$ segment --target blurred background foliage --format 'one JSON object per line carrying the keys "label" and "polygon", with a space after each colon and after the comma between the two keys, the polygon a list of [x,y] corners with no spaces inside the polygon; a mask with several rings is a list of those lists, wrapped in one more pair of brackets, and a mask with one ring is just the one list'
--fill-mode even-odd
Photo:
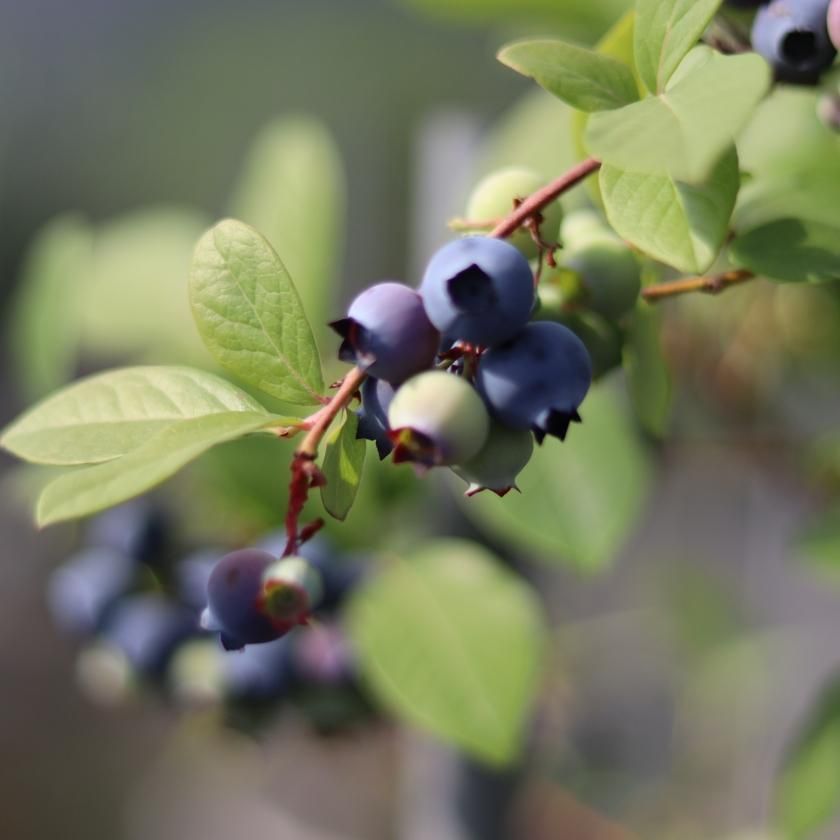
{"label": "blurred background foliage", "polygon": [[[73,649],[49,624],[42,601],[45,575],[79,540],[76,528],[32,534],[25,504],[44,471],[5,465],[3,523],[6,554],[0,648],[4,690],[0,743],[0,834],[5,837],[226,837],[245,828],[291,838],[467,837],[465,826],[496,820],[480,837],[502,837],[500,802],[513,838],[771,840],[777,814],[795,837],[809,837],[840,800],[837,691],[816,695],[838,666],[840,534],[840,410],[837,387],[840,296],[831,286],[756,282],[714,298],[699,296],[636,309],[622,366],[587,398],[584,424],[564,447],[549,441],[521,477],[522,496],[463,498],[457,480],[418,480],[369,456],[360,495],[348,520],[330,534],[349,550],[410,552],[426,537],[442,534],[479,540],[534,583],[548,617],[547,674],[541,686],[528,760],[511,775],[492,773],[419,736],[381,725],[337,739],[318,739],[293,718],[283,718],[256,747],[216,726],[210,714],[183,716],[151,702],[116,710],[93,707],[73,684]],[[416,281],[416,270],[480,175],[502,164],[528,164],[549,178],[579,158],[580,126],[570,109],[494,62],[496,48],[511,37],[557,33],[593,45],[631,2],[537,0],[268,0],[122,3],[0,0],[0,262],[6,323],[3,417],[79,374],[123,363],[185,363],[211,368],[187,311],[186,280],[193,244],[212,220],[229,214],[255,225],[274,244],[295,279],[326,359],[336,346],[323,326],[360,287],[384,276]],[[738,144],[741,168],[749,174],[734,215],[734,228],[791,214],[836,222],[840,192],[840,140],[821,125],[812,91],[781,90],[768,98]],[[159,492],[188,545],[244,543],[279,525],[291,444],[251,439],[223,445]],[[380,618],[369,614],[359,635],[391,656],[400,640],[370,629]],[[439,713],[467,741],[473,716],[456,702]],[[567,209],[598,199],[587,186],[563,197]],[[394,575],[385,594],[400,604],[407,582]],[[418,648],[417,662],[442,654]],[[802,743],[784,772],[784,755]]]}

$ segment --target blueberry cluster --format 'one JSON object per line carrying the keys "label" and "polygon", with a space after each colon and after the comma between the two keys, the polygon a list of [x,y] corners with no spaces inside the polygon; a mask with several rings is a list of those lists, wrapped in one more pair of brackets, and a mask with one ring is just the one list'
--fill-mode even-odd
{"label": "blueberry cluster", "polygon": [[[417,290],[391,280],[371,286],[352,301],[346,317],[330,324],[342,338],[339,357],[364,369],[369,374],[361,390],[359,437],[375,441],[381,458],[392,454],[394,462],[412,462],[420,470],[447,465],[469,483],[468,494],[487,488],[502,496],[515,486],[516,477],[531,457],[534,439],[541,443],[547,434],[565,439],[570,423],[580,421],[578,410],[592,381],[592,363],[586,346],[571,327],[557,320],[534,320],[537,304],[535,266],[527,259],[544,249],[539,230],[521,241],[522,250],[510,241],[483,235],[468,235],[447,243],[431,257]],[[542,185],[529,170],[513,169],[492,175],[478,186],[467,210],[496,217],[512,211],[518,197]],[[611,292],[599,289],[607,308],[621,309],[639,293],[637,261],[618,239],[607,240],[606,233],[589,254],[569,252],[568,259],[598,288],[601,270],[610,262],[616,249],[632,264],[629,281],[616,302]],[[541,229],[549,218],[559,225],[559,204],[542,211]]]}
{"label": "blueberry cluster", "polygon": [[[79,675],[85,687],[112,700],[129,694],[133,688],[152,688],[177,701],[221,702],[233,713],[258,705],[270,709],[282,700],[317,697],[316,722],[331,725],[341,709],[370,710],[357,682],[352,655],[340,626],[339,613],[345,598],[361,579],[363,564],[356,558],[343,556],[320,534],[305,544],[296,558],[277,559],[285,544],[285,534],[271,534],[252,547],[228,552],[214,548],[180,554],[172,544],[171,530],[148,503],[139,501],[113,509],[91,521],[85,535],[85,545],[51,573],[46,597],[52,618],[63,631],[84,642],[79,659]],[[289,632],[300,623],[311,623],[306,632]],[[337,713],[325,721],[321,709]],[[216,631],[222,644],[209,634]]]}
{"label": "blueberry cluster", "polygon": [[769,62],[779,80],[796,84],[816,84],[822,75],[833,63],[840,41],[840,0],[773,0],[769,2],[751,2],[747,0],[729,0],[730,5],[745,8],[758,8],[752,27],[751,38],[753,48]]}

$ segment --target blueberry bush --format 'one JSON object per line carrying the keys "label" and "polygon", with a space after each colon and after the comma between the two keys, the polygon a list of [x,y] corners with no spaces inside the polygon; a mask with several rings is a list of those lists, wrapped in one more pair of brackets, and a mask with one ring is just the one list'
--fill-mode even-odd
{"label": "blueberry bush", "polygon": [[[328,684],[343,700],[318,722],[327,727],[388,711],[496,767],[516,762],[528,743],[549,631],[540,598],[519,564],[504,562],[512,546],[529,557],[592,574],[606,568],[631,533],[646,501],[655,447],[672,423],[673,369],[664,301],[696,293],[718,294],[748,283],[767,301],[796,284],[825,290],[840,280],[840,0],[638,0],[632,4],[566,4],[584,25],[597,8],[611,26],[594,48],[563,40],[518,40],[499,49],[498,60],[553,96],[526,103],[497,135],[495,157],[418,277],[370,283],[339,313],[330,250],[341,224],[341,164],[325,130],[306,120],[280,122],[265,133],[235,199],[230,217],[211,226],[197,213],[143,216],[94,229],[77,218],[60,219],[44,231],[32,253],[15,336],[26,382],[37,402],[2,432],[2,447],[41,469],[28,475],[37,489],[36,518],[40,527],[89,517],[84,546],[54,572],[47,597],[58,626],[86,641],[79,672],[100,691],[136,682],[176,698],[224,704],[233,718]],[[836,767],[840,704],[831,685],[779,777],[776,816],[785,837],[807,837],[840,807],[840,782],[825,783],[827,763]],[[202,457],[186,478],[185,519],[200,517],[205,544],[185,550],[157,506],[137,499]],[[470,537],[443,537],[426,525],[424,486],[457,502],[470,525],[495,542],[497,552]],[[103,350],[133,363],[67,383],[85,351]],[[197,240],[190,267],[183,266],[190,313],[169,301],[178,294],[179,245]],[[534,153],[534,139],[559,112],[566,146]],[[807,536],[815,555],[840,544],[836,517]],[[821,442],[820,464],[838,465],[836,437]],[[69,278],[80,278],[72,301],[62,295]],[[518,4],[498,2],[492,8],[516,16]],[[137,265],[158,285],[134,282]],[[475,3],[453,4],[468,17]],[[235,512],[211,525],[219,509]]]}

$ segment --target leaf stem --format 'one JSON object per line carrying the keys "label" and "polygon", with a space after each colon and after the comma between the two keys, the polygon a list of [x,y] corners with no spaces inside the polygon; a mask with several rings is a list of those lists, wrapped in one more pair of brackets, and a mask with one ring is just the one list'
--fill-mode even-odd
{"label": "leaf stem", "polygon": [[295,455],[310,458],[314,458],[317,454],[320,443],[328,428],[340,411],[348,405],[368,375],[361,369],[355,366],[344,378],[339,388],[326,405],[312,417],[312,424],[303,440],[296,450]]}
{"label": "leaf stem", "polygon": [[667,298],[695,292],[710,294],[717,294],[733,286],[753,279],[756,275],[749,270],[739,269],[724,272],[716,275],[688,277],[649,286],[642,290],[642,297],[649,302],[655,302]]}
{"label": "leaf stem", "polygon": [[591,174],[599,169],[601,165],[600,161],[590,157],[578,163],[562,175],[524,200],[514,211],[503,219],[489,232],[489,236],[500,238],[505,238],[513,233],[543,208]]}

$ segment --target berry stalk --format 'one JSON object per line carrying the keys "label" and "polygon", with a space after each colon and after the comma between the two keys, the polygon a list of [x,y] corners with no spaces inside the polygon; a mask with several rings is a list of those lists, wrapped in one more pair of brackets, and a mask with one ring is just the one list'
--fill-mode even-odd
{"label": "berry stalk", "polygon": [[756,276],[750,271],[743,269],[739,269],[708,276],[686,277],[649,286],[642,290],[642,297],[649,302],[655,302],[662,299],[695,292],[700,292],[708,294],[718,294],[733,286],[752,279]]}

